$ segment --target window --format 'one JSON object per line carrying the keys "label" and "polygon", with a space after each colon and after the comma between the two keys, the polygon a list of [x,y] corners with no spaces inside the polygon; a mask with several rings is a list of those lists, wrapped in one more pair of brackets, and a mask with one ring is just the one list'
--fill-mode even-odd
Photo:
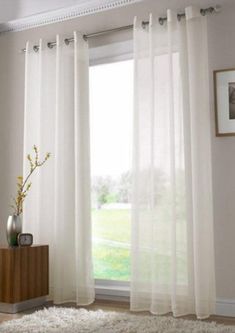
{"label": "window", "polygon": [[130,193],[131,173],[130,175],[131,161],[132,125],[133,95],[133,60],[126,60],[113,63],[98,65],[90,67],[90,109],[91,117],[90,121],[91,125],[91,170],[92,182],[91,186],[92,196],[93,257],[94,269],[95,278],[105,280],[128,281],[130,274]]}

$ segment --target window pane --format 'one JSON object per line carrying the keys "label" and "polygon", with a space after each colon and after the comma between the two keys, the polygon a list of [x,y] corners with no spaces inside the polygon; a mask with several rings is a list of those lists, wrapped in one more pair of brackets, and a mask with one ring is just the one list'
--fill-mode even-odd
{"label": "window pane", "polygon": [[133,60],[114,63],[90,67],[90,99],[91,121],[91,163],[92,185],[92,212],[93,234],[93,258],[95,278],[100,279],[122,280],[126,281],[129,280],[130,270],[130,185],[131,177],[130,173],[131,161],[132,124],[133,98]]}

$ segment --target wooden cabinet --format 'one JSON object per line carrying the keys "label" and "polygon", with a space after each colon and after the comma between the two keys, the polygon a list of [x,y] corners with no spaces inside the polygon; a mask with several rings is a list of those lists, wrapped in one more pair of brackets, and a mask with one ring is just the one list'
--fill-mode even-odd
{"label": "wooden cabinet", "polygon": [[0,302],[13,304],[27,301],[28,300],[36,299],[49,294],[49,247],[46,245],[36,245],[29,247],[17,247],[13,248],[7,247],[0,247]]}

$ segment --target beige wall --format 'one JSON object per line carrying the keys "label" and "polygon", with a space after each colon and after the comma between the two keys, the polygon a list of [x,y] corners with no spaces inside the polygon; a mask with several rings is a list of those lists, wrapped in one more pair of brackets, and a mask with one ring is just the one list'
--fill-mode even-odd
{"label": "beige wall", "polygon": [[[0,36],[0,243],[5,242],[5,229],[7,217],[10,211],[9,206],[10,195],[15,193],[15,177],[22,172],[23,116],[24,84],[24,55],[18,52],[24,46],[27,39],[35,41],[40,37],[54,40],[56,33],[71,34],[73,30],[83,31],[87,33],[123,25],[130,24],[136,14],[144,18],[148,17],[148,13],[152,11],[161,14],[165,11],[166,4],[160,8],[156,6],[157,1],[149,0],[141,4],[137,4],[119,9],[84,17],[61,23],[21,32],[7,34]],[[211,95],[212,155],[213,173],[214,214],[216,262],[216,274],[217,298],[235,299],[235,188],[235,137],[216,138],[214,134],[214,104],[212,86],[212,70],[217,69],[235,67],[235,5],[230,1],[224,1],[222,13],[208,17],[209,56]],[[107,37],[106,41],[98,39],[92,44],[110,42],[121,37],[117,36]],[[180,1],[182,7],[188,3],[199,2],[195,0],[189,1]],[[169,7],[177,8],[179,1],[174,0]],[[199,1],[205,4],[206,1]]]}
{"label": "beige wall", "polygon": [[215,137],[215,128],[213,82],[212,77],[214,69],[235,68],[235,42],[233,37],[235,30],[235,7],[224,6],[221,13],[210,18],[208,27],[209,56],[211,96],[212,142],[213,190],[214,202],[214,223],[215,245],[216,256],[215,260],[216,264],[216,272],[217,296],[222,298],[235,299],[235,199],[235,177],[234,173],[235,169],[235,137]]}

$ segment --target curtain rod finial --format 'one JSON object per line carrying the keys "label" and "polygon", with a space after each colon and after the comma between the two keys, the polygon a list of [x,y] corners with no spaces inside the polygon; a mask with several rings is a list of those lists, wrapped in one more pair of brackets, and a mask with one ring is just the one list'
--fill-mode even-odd
{"label": "curtain rod finial", "polygon": [[222,8],[220,5],[216,5],[214,8],[214,11],[217,13],[221,12]]}

